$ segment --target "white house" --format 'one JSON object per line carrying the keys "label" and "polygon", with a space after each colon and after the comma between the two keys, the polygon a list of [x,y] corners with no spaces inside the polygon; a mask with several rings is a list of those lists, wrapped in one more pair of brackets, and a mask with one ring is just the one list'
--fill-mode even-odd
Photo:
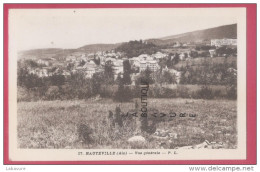
{"label": "white house", "polygon": [[153,70],[153,72],[158,70],[159,68],[159,66],[156,60],[152,60],[146,61],[148,60],[144,60],[140,61],[140,71],[143,71],[147,69],[148,67],[152,72]]}
{"label": "white house", "polygon": [[67,57],[66,56],[66,61],[76,62],[74,61],[76,61],[76,57],[72,55],[71,55]]}
{"label": "white house", "polygon": [[93,76],[96,72],[96,68],[95,68],[89,67],[91,68],[86,68],[85,72],[86,74],[86,78],[92,78]]}
{"label": "white house", "polygon": [[209,52],[211,57],[217,56],[216,55],[216,50],[214,49],[210,49]]}
{"label": "white house", "polygon": [[212,39],[211,42],[211,46],[214,46],[218,47],[228,45],[232,45],[236,46],[237,44],[237,39],[229,39],[223,38],[225,39]]}
{"label": "white house", "polygon": [[97,66],[93,60],[89,60],[91,61],[87,61],[86,63],[82,68],[82,70],[86,73],[86,77],[88,78],[92,78],[94,73],[96,73],[97,69]]}
{"label": "white house", "polygon": [[45,60],[40,59],[36,62],[39,64],[49,66],[49,62]]}
{"label": "white house", "polygon": [[146,59],[150,58],[150,55],[146,54],[142,54],[138,56],[139,60],[148,60]]}
{"label": "white house", "polygon": [[181,76],[181,72],[178,71],[174,69],[168,69],[167,66],[163,69],[163,71],[167,71],[175,75],[177,84],[181,83],[180,82]]}
{"label": "white house", "polygon": [[179,56],[180,61],[181,60],[185,60],[186,56],[185,53],[181,53]]}
{"label": "white house", "polygon": [[114,61],[113,64],[112,68],[113,68],[114,75],[116,75],[116,77],[119,73],[123,73],[123,61],[121,60],[116,60],[118,61]]}
{"label": "white house", "polygon": [[156,59],[158,61],[163,58],[167,57],[167,54],[161,53],[162,52],[157,52],[157,53],[152,55],[152,57]]}

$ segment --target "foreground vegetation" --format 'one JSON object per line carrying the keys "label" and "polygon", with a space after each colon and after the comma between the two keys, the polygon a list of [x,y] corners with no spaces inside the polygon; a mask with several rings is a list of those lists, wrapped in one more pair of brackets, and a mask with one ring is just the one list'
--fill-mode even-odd
{"label": "foreground vegetation", "polygon": [[[53,70],[59,71],[55,74],[47,77],[40,77],[29,72],[28,68],[40,67],[37,63],[32,61],[18,62],[18,101],[60,100],[87,99],[97,96],[101,96],[103,98],[113,98],[113,100],[118,101],[119,99],[117,95],[121,96],[123,100],[127,101],[131,99],[140,97],[139,93],[140,91],[140,81],[145,80],[150,86],[149,97],[158,98],[183,98],[206,99],[231,99],[235,100],[237,97],[237,76],[236,57],[197,58],[184,61],[173,62],[170,56],[159,61],[160,70],[153,72],[148,69],[139,73],[132,69],[129,61],[125,60],[123,63],[123,75],[119,74],[115,80],[112,65],[110,64],[106,64],[103,72],[98,72],[94,74],[92,78],[86,78],[85,73],[80,72],[72,73],[68,76],[64,76],[61,71],[54,67]],[[166,66],[170,69],[171,68],[177,69],[181,73],[179,77],[175,74],[168,71],[162,71]],[[171,88],[174,84],[177,88]],[[136,76],[131,77],[135,72]],[[169,85],[163,88],[162,85]],[[193,89],[192,87],[195,87],[199,89]]]}
{"label": "foreground vegetation", "polygon": [[[162,148],[162,141],[154,138],[151,133],[148,133],[140,129],[142,124],[140,116],[136,117],[123,119],[121,126],[117,125],[111,125],[109,111],[115,113],[116,106],[124,113],[131,111],[139,110],[140,106],[138,104],[139,99],[132,102],[122,103],[120,104],[108,99],[99,98],[101,99],[94,99],[71,101],[57,101],[18,102],[18,143],[20,148],[47,148],[51,149],[78,148],[121,148],[125,149],[130,148]],[[169,141],[163,145],[164,148],[169,148],[173,149],[178,147],[197,144],[207,140],[211,142],[223,142],[223,148],[236,148],[237,142],[237,132],[236,125],[237,118],[236,101],[230,100],[217,100],[169,99],[148,99],[148,109],[150,112],[155,111],[165,113],[173,112],[177,113],[191,113],[196,114],[196,117],[190,118],[188,117],[184,118],[178,117],[172,118],[166,117],[157,121],[155,128],[160,129],[168,130],[177,136]],[[129,138],[136,135],[142,135],[148,142],[143,145],[133,145],[127,142]],[[80,136],[88,136],[83,138]]]}

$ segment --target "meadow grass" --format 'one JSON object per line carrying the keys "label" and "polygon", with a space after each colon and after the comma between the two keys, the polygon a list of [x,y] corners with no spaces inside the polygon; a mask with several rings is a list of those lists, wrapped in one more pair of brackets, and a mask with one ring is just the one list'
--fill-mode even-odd
{"label": "meadow grass", "polygon": [[[149,135],[140,131],[140,116],[125,121],[122,127],[117,126],[111,127],[108,115],[109,111],[115,112],[115,108],[119,105],[122,112],[134,111],[135,107],[135,101],[126,103],[120,103],[114,102],[110,99],[102,99],[100,100],[47,101],[29,102],[18,102],[18,146],[21,148],[46,148],[55,149],[95,148],[99,149],[104,148],[120,148],[124,149],[135,148],[161,148],[161,142],[155,139]],[[237,142],[237,118],[236,101],[232,100],[205,100],[199,99],[195,100],[191,99],[148,99],[148,110],[156,109],[159,112],[169,114],[169,112],[192,114],[196,114],[196,117],[187,117],[183,118],[179,117],[173,117],[166,116],[156,124],[157,129],[169,130],[171,132],[176,134],[177,138],[173,139],[170,144],[166,144],[166,148],[173,148],[190,145],[198,144],[206,140],[213,142],[223,142],[223,148],[229,149],[236,148]],[[79,138],[78,127],[81,124],[85,124],[92,128],[93,132],[91,136],[94,139],[90,142],[84,142]],[[147,143],[139,147],[128,143],[127,140],[134,135],[141,135],[146,138]],[[140,114],[140,104],[138,108]]]}

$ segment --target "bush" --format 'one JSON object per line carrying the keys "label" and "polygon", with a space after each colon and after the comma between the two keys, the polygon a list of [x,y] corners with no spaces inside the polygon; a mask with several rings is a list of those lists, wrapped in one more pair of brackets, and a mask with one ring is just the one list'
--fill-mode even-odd
{"label": "bush", "polygon": [[121,118],[123,118],[121,114],[121,110],[120,107],[116,107],[115,112],[115,123],[118,124],[119,127],[122,127],[123,125],[123,119]]}
{"label": "bush", "polygon": [[133,97],[133,95],[131,89],[129,87],[125,86],[122,83],[118,85],[118,89],[113,98],[114,101],[123,102],[129,102]]}
{"label": "bush", "polygon": [[52,86],[50,87],[49,87],[46,93],[46,96],[47,100],[54,100],[59,99],[61,95],[60,96],[59,87],[57,86]]}
{"label": "bush", "polygon": [[26,101],[35,101],[37,98],[32,91],[30,91],[27,89],[23,87],[19,87],[18,85],[17,97],[17,101],[19,102]]}
{"label": "bush", "polygon": [[[146,117],[141,117],[140,120],[141,124],[140,128],[142,132],[146,132],[148,134],[153,134],[156,130],[156,121],[153,120],[152,123],[149,119],[148,121],[148,116]],[[148,123],[151,122],[151,124]]]}
{"label": "bush", "polygon": [[179,85],[177,88],[176,93],[176,97],[185,98],[189,98],[190,97],[189,90],[188,88],[183,85]]}
{"label": "bush", "polygon": [[223,96],[221,94],[221,90],[215,90],[214,93],[214,97],[217,98],[223,98]]}
{"label": "bush", "polygon": [[84,124],[80,124],[78,127],[78,132],[79,140],[81,140],[85,143],[89,144],[93,142],[93,139],[91,135],[93,132],[93,131],[88,125]]}
{"label": "bush", "polygon": [[227,89],[227,98],[230,99],[237,99],[237,88],[234,86],[233,86]]}
{"label": "bush", "polygon": [[113,92],[106,87],[102,88],[101,88],[100,92],[100,96],[103,98],[109,98],[113,97]]}
{"label": "bush", "polygon": [[[149,88],[148,95],[150,97],[152,97],[161,98],[163,93],[162,87],[161,87],[157,85],[154,87]],[[140,93],[140,89],[137,91],[139,91],[139,95]],[[138,96],[140,97],[141,95]]]}
{"label": "bush", "polygon": [[175,98],[176,96],[176,91],[174,91],[174,90],[169,88],[165,88],[163,92],[163,96],[166,98]]}
{"label": "bush", "polygon": [[197,94],[198,98],[205,99],[213,99],[214,97],[214,95],[212,89],[207,86],[202,86],[200,90],[197,91]]}
{"label": "bush", "polygon": [[159,98],[175,98],[176,96],[176,91],[170,88],[164,88],[157,86],[150,88],[148,96],[150,97]]}

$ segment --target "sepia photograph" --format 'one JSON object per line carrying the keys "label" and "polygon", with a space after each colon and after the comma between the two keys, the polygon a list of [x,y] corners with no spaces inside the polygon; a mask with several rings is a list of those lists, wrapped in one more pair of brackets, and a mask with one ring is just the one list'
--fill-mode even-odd
{"label": "sepia photograph", "polygon": [[44,9],[9,9],[9,47],[9,101],[10,107],[9,112],[10,156],[15,160],[89,160],[168,159],[172,160],[221,159],[246,159],[246,8],[102,8],[64,8]]}

